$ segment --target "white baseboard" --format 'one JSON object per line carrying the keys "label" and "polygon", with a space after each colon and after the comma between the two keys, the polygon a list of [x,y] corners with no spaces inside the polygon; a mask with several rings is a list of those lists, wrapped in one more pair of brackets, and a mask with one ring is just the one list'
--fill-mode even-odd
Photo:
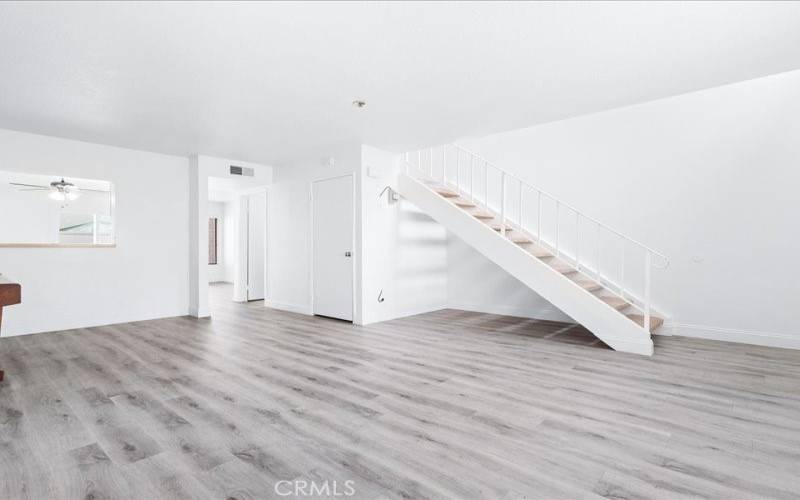
{"label": "white baseboard", "polygon": [[406,309],[402,311],[396,313],[392,319],[394,319],[422,314],[429,313],[442,310],[448,308],[448,306],[444,304],[439,304],[439,305],[419,307],[415,308]]}
{"label": "white baseboard", "polygon": [[[698,325],[674,323],[666,323],[655,335],[671,335],[748,344],[762,346],[795,349],[800,349],[800,336],[795,336],[772,332],[733,329],[703,325]],[[369,322],[369,324],[447,309],[452,309],[525,318],[564,322],[573,322],[558,310],[542,310],[540,314],[533,316],[529,310],[507,306],[487,306],[482,304],[462,303],[450,303],[445,305],[430,306],[404,310],[396,313],[391,317]],[[309,305],[295,304],[269,300],[265,300],[265,306],[276,309],[308,315],[313,315]]]}
{"label": "white baseboard", "polygon": [[[699,325],[674,323],[668,322],[654,334],[668,336],[672,335],[748,344],[762,346],[795,349],[800,349],[800,335],[796,336],[772,332],[736,329]],[[568,321],[560,311],[545,311],[533,317],[529,311],[507,306],[494,306],[488,307],[481,304],[459,303],[450,303],[447,308],[492,314],[498,314],[526,318],[556,321]]]}
{"label": "white baseboard", "polygon": [[79,329],[91,328],[146,321],[184,317],[198,318],[190,312],[192,311],[185,310],[183,311],[168,312],[145,316],[128,318],[129,319],[116,318],[112,320],[105,320],[83,323],[68,323],[51,328],[16,331],[4,328],[0,335],[2,338],[37,334],[44,333],[56,333]]}
{"label": "white baseboard", "polygon": [[681,324],[672,324],[671,334],[679,336],[748,344],[771,347],[775,347],[793,349],[800,349],[800,336],[795,336],[773,332],[733,329],[703,325]]}
{"label": "white baseboard", "polygon": [[551,310],[545,309],[534,315],[527,309],[519,308],[511,306],[496,306],[498,305],[487,306],[484,304],[460,303],[448,303],[447,308],[481,313],[501,315],[531,319],[574,323],[574,321],[557,309]]}
{"label": "white baseboard", "polygon": [[307,315],[312,315],[311,307],[309,305],[301,304],[297,304],[272,300],[266,299],[268,300],[264,300],[264,305],[274,309],[297,313]]}
{"label": "white baseboard", "polygon": [[441,305],[428,306],[406,309],[398,312],[396,311],[388,316],[375,319],[369,319],[368,321],[360,323],[361,326],[378,323],[411,316],[433,312],[448,308],[448,305],[439,304]]}
{"label": "white baseboard", "polygon": [[201,319],[203,318],[207,318],[211,316],[210,311],[208,308],[201,310],[199,308],[195,307],[190,307],[189,314],[190,316]]}

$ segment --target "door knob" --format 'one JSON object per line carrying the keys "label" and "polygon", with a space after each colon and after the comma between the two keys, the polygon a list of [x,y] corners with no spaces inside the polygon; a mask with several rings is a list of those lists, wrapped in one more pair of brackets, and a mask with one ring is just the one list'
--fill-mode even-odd
{"label": "door knob", "polygon": [[350,251],[346,251],[344,255],[346,256],[344,257],[351,257],[351,255],[352,255]]}

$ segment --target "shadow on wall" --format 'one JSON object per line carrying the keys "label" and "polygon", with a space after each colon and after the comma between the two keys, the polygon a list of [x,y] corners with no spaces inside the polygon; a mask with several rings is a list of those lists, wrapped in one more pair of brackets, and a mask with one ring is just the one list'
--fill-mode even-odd
{"label": "shadow on wall", "polygon": [[447,286],[447,235],[444,228],[412,204],[401,200],[398,206],[396,232],[393,236],[395,269],[394,273],[393,284],[389,289],[394,295],[396,302],[395,306],[398,313],[414,313],[426,310],[435,310],[446,306]]}
{"label": "shadow on wall", "polygon": [[539,319],[572,322],[572,319],[494,263],[452,234],[448,234],[448,305],[454,308]]}

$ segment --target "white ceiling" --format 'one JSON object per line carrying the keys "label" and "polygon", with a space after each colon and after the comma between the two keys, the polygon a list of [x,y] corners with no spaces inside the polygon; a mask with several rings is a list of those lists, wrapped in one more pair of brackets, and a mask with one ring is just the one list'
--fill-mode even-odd
{"label": "white ceiling", "polygon": [[[598,3],[419,3],[415,2],[333,3],[19,3],[1,2],[0,7],[0,127],[179,155],[199,153],[277,165],[304,149],[353,139],[397,151],[530,125],[800,68],[800,3]],[[368,100],[366,109],[356,110],[350,102],[356,98]]]}

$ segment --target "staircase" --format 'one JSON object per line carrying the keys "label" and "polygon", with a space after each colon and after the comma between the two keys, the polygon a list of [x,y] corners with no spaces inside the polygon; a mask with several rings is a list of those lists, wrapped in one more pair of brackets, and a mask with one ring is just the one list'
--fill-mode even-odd
{"label": "staircase", "polygon": [[664,268],[669,264],[665,256],[593,219],[567,204],[489,162],[484,158],[457,145],[452,144],[406,154],[402,158],[405,170],[398,180],[397,191],[454,234],[589,330],[615,350],[647,355],[654,353],[651,333],[664,324],[663,315],[653,309],[650,297],[652,267]]}

